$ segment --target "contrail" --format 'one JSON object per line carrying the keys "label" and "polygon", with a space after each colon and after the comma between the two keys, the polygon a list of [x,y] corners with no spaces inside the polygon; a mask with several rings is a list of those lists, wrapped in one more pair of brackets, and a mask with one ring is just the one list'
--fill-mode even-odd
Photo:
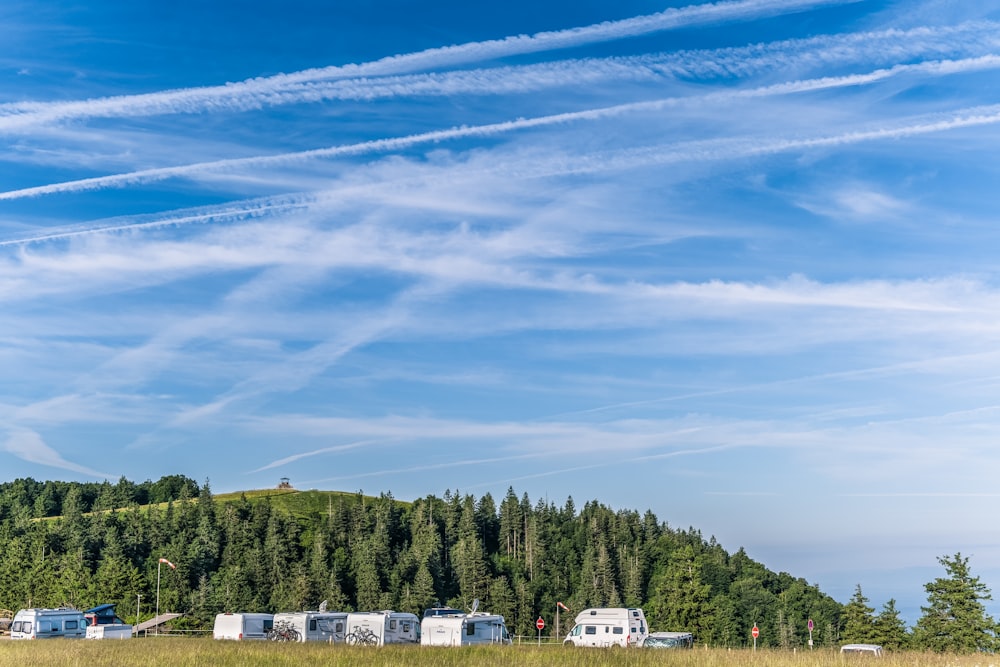
{"label": "contrail", "polygon": [[139,95],[120,96],[62,103],[14,103],[0,106],[0,132],[11,132],[45,123],[81,118],[114,117],[197,112],[223,105],[252,108],[280,102],[283,88],[306,82],[325,81],[365,76],[381,76],[566,48],[632,37],[689,26],[769,16],[802,11],[819,6],[855,3],[861,0],[734,0],[669,9],[656,14],[605,22],[588,26],[430,49],[415,53],[396,55],[367,63],[311,69],[219,86],[183,89]]}
{"label": "contrail", "polygon": [[0,247],[22,245],[70,238],[104,232],[119,232],[142,229],[209,223],[232,222],[240,222],[295,210],[305,210],[316,198],[296,193],[284,196],[245,200],[232,205],[202,208],[179,212],[169,216],[153,215],[132,217],[122,221],[121,217],[100,222],[87,223],[40,230],[34,234],[20,236],[14,239],[0,239]]}
{"label": "contrail", "polygon": [[911,65],[901,65],[868,73],[788,82],[741,91],[728,91],[683,98],[673,98],[624,104],[601,108],[469,127],[465,126],[399,137],[374,140],[352,144],[277,155],[227,159],[179,166],[156,168],[0,192],[0,200],[9,200],[53,194],[77,192],[142,184],[207,172],[216,172],[243,167],[259,167],[312,160],[400,150],[417,145],[471,137],[484,137],[538,127],[606,118],[628,113],[655,111],[677,106],[721,102],[729,100],[795,94],[835,88],[868,85],[906,74],[926,74],[938,76],[996,68],[1000,67],[1000,55],[950,61],[934,61]]}
{"label": "contrail", "polygon": [[[522,164],[497,166],[488,171],[501,175],[509,171],[518,178],[539,178],[630,169],[656,164],[737,159],[804,149],[835,146],[937,133],[958,129],[1000,123],[1000,105],[957,110],[951,114],[906,119],[910,124],[848,132],[835,135],[789,139],[765,140],[730,139],[655,146],[593,154],[585,156],[564,157],[537,163],[529,170]],[[238,202],[222,210],[194,211],[178,217],[156,218],[71,227],[0,241],[0,246],[20,245],[67,237],[148,227],[157,227],[229,220],[239,220],[287,210],[308,208],[310,201],[315,201],[332,191],[318,191],[312,195],[295,194],[285,203],[279,198],[263,199],[247,202]]]}

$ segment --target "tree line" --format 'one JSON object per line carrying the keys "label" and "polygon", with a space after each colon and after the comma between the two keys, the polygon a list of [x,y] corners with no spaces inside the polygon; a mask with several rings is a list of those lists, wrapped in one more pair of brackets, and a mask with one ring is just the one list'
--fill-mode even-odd
{"label": "tree line", "polygon": [[[709,646],[743,647],[751,642],[751,627],[760,627],[759,647],[804,648],[810,636],[806,620],[813,620],[812,638],[818,647],[869,641],[887,646],[956,650],[981,649],[996,638],[996,628],[981,607],[990,592],[969,573],[965,558],[941,559],[950,576],[928,586],[930,608],[911,633],[891,602],[876,616],[859,589],[844,606],[803,579],[774,572],[749,557],[742,548],[732,554],[694,528],[675,529],[649,511],[615,510],[592,500],[578,510],[570,497],[561,506],[509,490],[499,503],[488,493],[478,498],[454,490],[403,504],[386,492],[375,498],[357,494],[330,495],[326,508],[297,517],[269,498],[217,502],[208,485],[176,475],[137,484],[122,478],[116,483],[39,482],[24,478],[0,485],[0,608],[71,605],[81,608],[112,602],[125,618],[152,617],[159,559],[164,557],[177,567],[160,572],[159,609],[184,613],[175,624],[192,629],[209,629],[216,612],[313,610],[326,599],[328,608],[347,611],[389,609],[417,613],[438,604],[467,609],[478,598],[481,609],[503,614],[512,633],[533,636],[535,619],[543,614],[552,633],[557,602],[567,606],[559,632],[568,632],[574,613],[588,607],[641,606],[653,630],[686,630]],[[950,644],[939,636],[958,631],[929,620],[952,610],[957,605],[982,621]]]}

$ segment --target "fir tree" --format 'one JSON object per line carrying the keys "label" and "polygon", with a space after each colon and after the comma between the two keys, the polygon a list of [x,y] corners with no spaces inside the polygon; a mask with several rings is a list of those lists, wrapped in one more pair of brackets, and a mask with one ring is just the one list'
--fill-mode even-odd
{"label": "fir tree", "polygon": [[937,561],[945,567],[948,576],[936,579],[924,586],[928,596],[928,606],[921,608],[923,613],[914,631],[914,642],[920,648],[940,652],[952,652],[963,653],[979,651],[993,652],[999,648],[997,624],[987,615],[982,601],[991,599],[991,593],[978,577],[972,576],[968,564],[968,558],[957,552],[953,558],[941,557]]}
{"label": "fir tree", "polygon": [[841,637],[844,642],[851,643],[873,643],[875,636],[875,627],[874,608],[868,606],[868,600],[864,595],[859,583],[851,599],[845,607],[844,614],[845,623]]}

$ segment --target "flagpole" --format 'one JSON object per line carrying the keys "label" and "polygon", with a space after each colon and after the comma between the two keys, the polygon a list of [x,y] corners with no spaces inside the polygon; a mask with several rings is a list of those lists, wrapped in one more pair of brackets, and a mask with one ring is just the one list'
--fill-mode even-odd
{"label": "flagpole", "polygon": [[162,563],[162,559],[158,560],[157,575],[156,600],[156,608],[154,620],[154,635],[158,635],[159,621],[159,610],[160,588],[160,572]]}

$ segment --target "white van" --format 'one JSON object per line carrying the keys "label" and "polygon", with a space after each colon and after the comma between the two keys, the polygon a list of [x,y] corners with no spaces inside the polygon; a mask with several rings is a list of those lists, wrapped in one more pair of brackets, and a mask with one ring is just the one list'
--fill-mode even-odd
{"label": "white van", "polygon": [[643,642],[648,634],[648,629],[642,608],[590,608],[577,615],[574,626],[564,639],[564,645],[585,647],[638,646]]}
{"label": "white van", "polygon": [[455,610],[454,613],[426,613],[421,624],[421,646],[459,646],[481,644],[495,644],[510,645],[512,641],[508,633],[503,616],[478,612],[467,614]]}
{"label": "white van", "polygon": [[262,640],[267,639],[267,634],[273,627],[273,614],[263,613],[221,613],[216,616],[213,631],[213,639],[230,640]]}
{"label": "white van", "polygon": [[310,642],[315,641],[331,643],[344,643],[346,634],[346,626],[348,614],[344,612],[333,612],[305,611],[303,612],[281,612],[274,615],[273,622],[276,627],[286,624],[297,631],[299,642]]}
{"label": "white van", "polygon": [[877,657],[882,657],[883,653],[882,645],[870,644],[847,644],[842,646],[840,650],[841,654],[854,654],[867,655]]}
{"label": "white van", "polygon": [[347,614],[347,634],[344,639],[347,644],[383,646],[387,644],[408,643],[420,643],[420,635],[421,629],[419,619],[415,614],[388,610],[372,612],[354,612]]}
{"label": "white van", "polygon": [[84,638],[86,634],[87,622],[82,611],[66,608],[51,609],[41,608],[19,610],[15,615],[10,628],[11,639],[73,638]]}

